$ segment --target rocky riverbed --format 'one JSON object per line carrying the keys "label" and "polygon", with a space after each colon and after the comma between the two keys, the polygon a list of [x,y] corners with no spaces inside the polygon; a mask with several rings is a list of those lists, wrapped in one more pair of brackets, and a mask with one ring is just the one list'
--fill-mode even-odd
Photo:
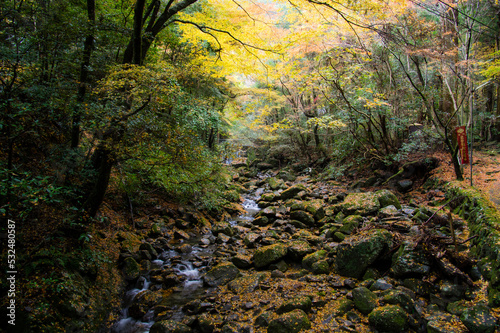
{"label": "rocky riverbed", "polygon": [[[308,175],[292,176],[288,173],[269,173],[257,177],[241,168],[234,178],[240,185],[243,198],[242,207],[234,206],[233,214],[213,223],[184,211],[184,219],[170,219],[168,223],[154,223],[138,248],[125,245],[133,242],[124,234],[121,258],[122,271],[130,286],[122,318],[112,328],[112,332],[268,332],[272,333],[287,332],[498,332],[499,311],[488,303],[485,276],[491,273],[488,266],[479,264],[469,253],[470,237],[466,222],[450,212],[446,205],[430,206],[400,201],[394,189],[358,191],[333,181],[313,181]],[[434,189],[430,194],[440,203],[440,192]]]}

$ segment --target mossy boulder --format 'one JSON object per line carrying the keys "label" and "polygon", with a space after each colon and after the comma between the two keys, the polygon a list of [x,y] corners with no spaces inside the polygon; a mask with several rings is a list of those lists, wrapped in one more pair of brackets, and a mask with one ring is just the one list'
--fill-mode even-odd
{"label": "mossy boulder", "polygon": [[306,201],[304,205],[307,212],[311,214],[316,221],[319,221],[325,217],[324,201],[320,199],[318,199],[314,200]]}
{"label": "mossy boulder", "polygon": [[281,179],[274,177],[272,177],[267,179],[267,182],[272,190],[277,190],[283,188],[285,188],[285,183],[283,179]]}
{"label": "mossy boulder", "polygon": [[320,250],[315,252],[314,252],[307,255],[303,258],[302,263],[302,267],[312,272],[314,263],[323,260],[327,257],[327,252],[324,250]]}
{"label": "mossy boulder", "polygon": [[278,261],[283,258],[284,258],[287,253],[287,247],[283,244],[278,243],[258,248],[254,254],[253,257],[254,264],[256,268],[263,268],[273,263]]}
{"label": "mossy boulder", "polygon": [[288,253],[291,258],[296,261],[302,261],[303,257],[304,257],[314,251],[313,249],[307,241],[303,240],[295,240],[288,244]]}
{"label": "mossy boulder", "polygon": [[335,258],[335,269],[336,273],[345,276],[357,278],[361,278],[365,272],[367,268],[388,251],[392,246],[392,236],[390,232],[384,229],[372,229],[363,231],[342,241],[337,248],[337,254]]}
{"label": "mossy boulder", "polygon": [[326,317],[332,316],[336,317],[338,316],[342,316],[348,312],[354,309],[354,302],[346,297],[342,297],[332,301],[328,303],[325,307],[325,309],[329,310],[326,312]]}
{"label": "mossy boulder", "polygon": [[340,211],[347,215],[351,215],[355,214],[364,216],[374,214],[380,209],[380,203],[377,196],[371,192],[367,192],[363,193],[349,193],[344,200],[344,201],[335,205],[336,211]]}
{"label": "mossy boulder", "polygon": [[294,197],[299,193],[307,190],[305,186],[302,184],[297,184],[288,188],[281,193],[280,198],[284,200],[290,199]]}
{"label": "mossy boulder", "polygon": [[213,287],[225,284],[234,279],[240,275],[240,271],[233,263],[229,262],[224,262],[219,264],[206,273],[204,277],[204,282],[209,286]]}
{"label": "mossy boulder", "polygon": [[429,260],[422,251],[416,250],[414,244],[410,242],[407,242],[402,244],[397,252],[393,255],[392,259],[392,263],[390,271],[395,277],[400,277],[420,275],[424,275],[430,272],[431,264]]}
{"label": "mossy boulder", "polygon": [[354,304],[356,308],[362,313],[366,315],[370,313],[374,309],[378,306],[377,298],[376,294],[365,287],[358,287],[352,290],[352,295]]}
{"label": "mossy boulder", "polygon": [[472,332],[477,333],[494,333],[498,323],[496,318],[491,314],[491,310],[484,304],[479,304],[467,309],[461,314],[460,319],[465,326]]}
{"label": "mossy boulder", "polygon": [[401,205],[397,197],[394,193],[389,190],[385,189],[383,189],[376,192],[375,191],[375,196],[376,196],[380,204],[380,208],[383,208],[392,205],[396,207],[397,209],[401,209]]}
{"label": "mossy boulder", "polygon": [[290,219],[292,220],[296,220],[304,224],[309,227],[314,225],[315,221],[314,217],[309,213],[305,211],[299,210],[295,210],[290,212]]}
{"label": "mossy boulder", "polygon": [[375,309],[370,313],[368,317],[370,325],[372,326],[380,332],[393,333],[406,332],[408,325],[408,316],[406,312],[400,307],[396,305],[386,305]]}
{"label": "mossy boulder", "polygon": [[269,333],[296,333],[302,330],[306,330],[311,328],[311,324],[306,314],[303,310],[299,309],[294,310],[286,313],[270,321],[267,331]]}
{"label": "mossy boulder", "polygon": [[140,266],[135,259],[131,257],[127,257],[124,261],[122,271],[124,277],[127,281],[131,281],[137,279],[140,275],[141,270]]}

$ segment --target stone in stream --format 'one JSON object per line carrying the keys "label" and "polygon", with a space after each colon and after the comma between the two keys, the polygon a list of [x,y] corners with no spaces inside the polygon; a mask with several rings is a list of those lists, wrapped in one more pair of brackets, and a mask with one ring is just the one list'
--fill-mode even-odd
{"label": "stone in stream", "polygon": [[377,329],[379,332],[392,333],[406,332],[408,325],[408,316],[406,312],[397,305],[385,305],[385,306],[376,308],[370,313],[368,317],[370,325]]}
{"label": "stone in stream", "polygon": [[361,278],[365,272],[367,268],[388,251],[392,246],[392,236],[390,232],[384,229],[373,229],[363,231],[344,240],[337,248],[337,253],[335,259],[335,272],[340,275],[357,278]]}
{"label": "stone in stream", "polygon": [[154,292],[150,290],[143,290],[137,294],[129,308],[129,315],[136,319],[140,319],[155,305],[159,303],[162,299],[162,295],[158,292]]}
{"label": "stone in stream", "polygon": [[209,286],[213,287],[225,284],[234,279],[240,275],[240,271],[233,263],[229,262],[224,262],[219,264],[206,273],[203,278],[205,283]]}
{"label": "stone in stream", "polygon": [[306,330],[311,328],[311,324],[307,315],[304,311],[299,309],[296,309],[292,311],[284,314],[270,321],[267,331],[269,333],[296,333],[302,330]]}
{"label": "stone in stream", "polygon": [[287,253],[287,247],[280,243],[274,244],[258,248],[254,254],[253,257],[254,264],[256,268],[263,268],[273,263],[278,261],[283,258],[284,258]]}
{"label": "stone in stream", "polygon": [[122,269],[122,270],[124,277],[127,281],[131,281],[137,279],[140,275],[140,270],[141,270],[140,266],[136,261],[136,260],[131,257],[127,257],[124,261],[124,265]]}

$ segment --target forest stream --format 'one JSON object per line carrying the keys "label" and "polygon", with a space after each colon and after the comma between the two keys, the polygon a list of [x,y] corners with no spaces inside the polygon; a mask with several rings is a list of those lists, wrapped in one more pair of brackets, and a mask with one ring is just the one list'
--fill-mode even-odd
{"label": "forest stream", "polygon": [[[129,277],[129,286],[123,298],[121,317],[111,328],[111,333],[169,332],[412,332],[496,332],[499,313],[488,306],[486,291],[487,283],[482,275],[487,273],[469,253],[469,231],[463,219],[445,214],[444,207],[418,205],[408,197],[400,202],[401,195],[387,189],[352,190],[337,182],[313,182],[307,173],[295,177],[270,171],[249,179],[242,174],[237,180],[245,190],[241,204],[244,211],[214,225],[210,229],[182,230],[175,227],[174,236],[167,241],[160,235],[146,239],[138,253],[123,255],[122,271]],[[429,191],[437,202],[443,202],[442,191]],[[130,275],[130,269],[141,266],[140,273]]]}

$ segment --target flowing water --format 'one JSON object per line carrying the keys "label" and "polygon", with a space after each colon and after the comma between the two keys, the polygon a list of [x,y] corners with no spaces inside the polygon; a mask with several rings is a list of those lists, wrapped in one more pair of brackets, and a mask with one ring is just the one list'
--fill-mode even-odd
{"label": "flowing water", "polygon": [[[214,289],[204,287],[202,278],[203,272],[207,269],[207,265],[215,250],[215,245],[212,245],[204,247],[198,246],[199,238],[192,242],[192,251],[189,253],[183,253],[173,250],[168,250],[161,253],[156,260],[152,261],[152,269],[167,269],[171,268],[176,275],[183,277],[184,281],[179,285],[174,287],[173,291],[168,297],[162,301],[162,304],[168,304],[172,313],[171,320],[181,321],[184,316],[182,307],[191,301],[207,295]],[[128,290],[124,296],[123,303],[124,307],[121,313],[120,319],[115,323],[111,329],[111,333],[148,333],[151,327],[154,323],[154,314],[152,308],[140,321],[129,316],[129,307],[133,303],[134,299],[140,292],[148,289],[157,290],[161,288],[161,285],[156,285],[150,281],[149,275],[144,277],[141,276],[132,288]],[[245,198],[243,205],[247,213],[229,222],[234,225],[238,223],[238,221],[251,220],[256,213],[260,210],[256,202],[262,192],[260,189]]]}

